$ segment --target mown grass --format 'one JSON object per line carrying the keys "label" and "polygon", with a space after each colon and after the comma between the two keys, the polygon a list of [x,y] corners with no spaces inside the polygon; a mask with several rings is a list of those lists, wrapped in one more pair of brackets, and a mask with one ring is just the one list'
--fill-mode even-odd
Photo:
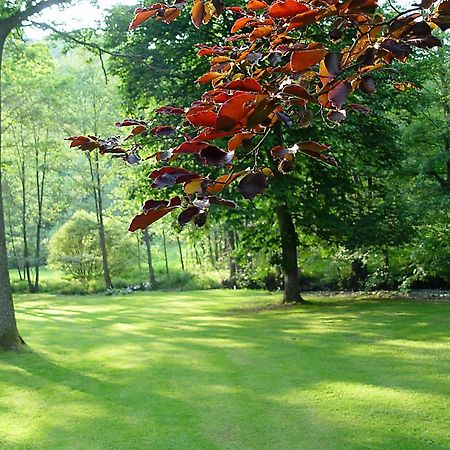
{"label": "mown grass", "polygon": [[17,297],[20,325],[31,351],[21,354],[0,354],[0,448],[5,450],[26,449],[304,449],[450,449],[450,304],[397,301],[311,299],[310,306],[263,308],[279,300],[277,295],[245,291],[203,291],[175,293],[150,293],[116,297],[95,296],[61,297],[46,295]]}

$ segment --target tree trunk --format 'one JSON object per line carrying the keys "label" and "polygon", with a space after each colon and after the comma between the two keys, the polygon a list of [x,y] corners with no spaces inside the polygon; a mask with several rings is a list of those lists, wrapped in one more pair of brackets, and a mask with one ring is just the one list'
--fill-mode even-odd
{"label": "tree trunk", "polygon": [[3,52],[6,39],[8,33],[2,33],[0,29],[0,124],[0,348],[6,350],[18,350],[24,343],[18,332],[15,316],[9,273],[6,243],[5,223],[4,212],[2,181],[3,173],[2,164],[2,123],[1,119],[2,115],[1,103],[2,97],[2,91],[1,87],[2,81],[2,66]]}
{"label": "tree trunk", "polygon": [[290,212],[283,206],[278,206],[276,209],[276,213],[278,221],[282,247],[282,265],[284,281],[284,303],[300,303],[304,302],[300,292],[299,279],[299,273],[297,253],[298,237]]}
{"label": "tree trunk", "polygon": [[166,275],[169,276],[169,267],[168,263],[167,246],[165,230],[163,228],[163,245],[164,255],[165,261]]}
{"label": "tree trunk", "polygon": [[[40,160],[39,141],[35,132],[34,136],[35,138],[35,171],[37,194],[38,218],[37,217],[36,232],[35,257],[35,269],[34,292],[39,292],[40,263],[41,236],[43,217],[43,204],[45,187],[47,155],[47,147],[45,147],[44,152],[43,163],[40,176],[39,172]],[[48,136],[48,130],[47,132],[47,138]]]}
{"label": "tree trunk", "polygon": [[226,233],[226,238],[228,255],[229,271],[229,278],[228,283],[229,287],[234,288],[236,287],[236,277],[237,267],[235,259],[233,255],[233,251],[235,250],[235,238],[233,230],[228,230]]}
{"label": "tree trunk", "polygon": [[352,273],[350,283],[351,281],[351,288],[355,290],[360,289],[367,278],[368,275],[367,266],[361,259],[357,258],[351,262],[351,269]]}
{"label": "tree trunk", "polygon": [[156,285],[156,281],[155,276],[152,259],[151,246],[151,240],[148,231],[147,227],[143,232],[144,240],[146,246],[147,258],[148,267],[149,279],[150,289],[155,289]]}
{"label": "tree trunk", "polygon": [[185,271],[185,265],[184,263],[182,249],[180,240],[178,234],[177,237],[176,236],[179,251],[180,261],[182,270]]}
{"label": "tree trunk", "polygon": [[[28,289],[28,292],[33,293],[34,291],[34,286],[32,282],[31,276],[30,265],[30,257],[28,244],[27,223],[27,208],[26,185],[26,173],[25,154],[23,153],[20,168],[20,178],[22,190],[22,209],[21,213],[22,229],[23,251],[24,269],[26,277]],[[24,150],[24,144],[22,141],[22,153]]]}
{"label": "tree trunk", "polygon": [[112,289],[113,287],[110,275],[107,253],[106,241],[106,237],[104,225],[102,192],[99,169],[99,162],[98,151],[95,157],[95,170],[93,166],[91,155],[88,153],[88,158],[90,167],[91,177],[93,185],[93,191],[95,203],[100,246],[102,258],[102,263],[103,275],[106,289]]}

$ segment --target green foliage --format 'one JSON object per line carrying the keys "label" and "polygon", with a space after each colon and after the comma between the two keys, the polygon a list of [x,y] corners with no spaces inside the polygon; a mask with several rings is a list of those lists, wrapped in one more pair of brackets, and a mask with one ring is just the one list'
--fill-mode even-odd
{"label": "green foliage", "polygon": [[[102,274],[102,257],[98,241],[98,233],[97,220],[94,214],[83,211],[78,211],[53,234],[49,243],[49,263],[54,268],[60,270],[77,280],[88,281],[99,279]],[[117,275],[123,272],[127,264],[133,257],[130,236],[123,233],[121,229],[110,220],[105,227],[107,242],[107,252],[109,257],[111,273]]]}

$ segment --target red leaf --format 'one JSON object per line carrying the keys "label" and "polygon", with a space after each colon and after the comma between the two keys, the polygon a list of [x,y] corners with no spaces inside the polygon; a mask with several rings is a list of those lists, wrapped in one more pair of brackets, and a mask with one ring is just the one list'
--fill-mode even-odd
{"label": "red leaf", "polygon": [[213,165],[216,167],[220,167],[225,165],[230,164],[234,156],[234,151],[226,151],[212,145],[208,145],[208,146],[202,149],[199,153],[200,158],[203,160],[204,164],[208,164]]}
{"label": "red leaf", "polygon": [[210,110],[205,110],[191,109],[186,115],[186,119],[195,127],[214,127],[216,123],[217,118],[217,114]]}
{"label": "red leaf", "polygon": [[227,187],[234,181],[242,175],[242,172],[236,172],[238,173],[234,173],[220,176],[214,181],[212,185],[208,187],[208,192],[211,193],[219,193],[224,189]]}
{"label": "red leaf", "polygon": [[220,72],[210,72],[206,74],[197,79],[197,82],[201,84],[205,84],[209,82],[218,78],[223,78],[224,76],[225,75]]}
{"label": "red leaf", "polygon": [[265,1],[259,0],[251,0],[246,4],[246,8],[249,10],[253,11],[261,9],[265,9],[269,6],[268,5]]}
{"label": "red leaf", "polygon": [[309,25],[315,22],[316,22],[316,18],[317,14],[320,11],[317,9],[312,9],[297,15],[292,18],[287,29],[287,31],[297,28]]}
{"label": "red leaf", "polygon": [[352,89],[351,84],[347,81],[340,81],[328,92],[328,97],[333,106],[339,110],[342,108],[346,101],[348,96]]}
{"label": "red leaf", "polygon": [[146,125],[146,122],[141,120],[131,119],[124,119],[124,120],[120,122],[116,122],[115,125],[118,127],[132,126],[139,125]]}
{"label": "red leaf", "polygon": [[153,171],[149,176],[150,179],[155,179],[165,174],[171,174],[175,176],[176,176],[184,175],[192,173],[190,171],[180,167],[166,166],[159,169]]}
{"label": "red leaf", "polygon": [[231,27],[231,32],[234,33],[240,30],[246,26],[249,22],[255,21],[255,18],[253,17],[243,17],[236,20],[232,28]]}
{"label": "red leaf", "polygon": [[292,85],[287,85],[283,88],[282,92],[286,94],[292,95],[306,100],[309,101],[315,101],[314,97],[309,94],[306,90],[306,89],[299,85],[295,85],[291,84]]}
{"label": "red leaf", "polygon": [[181,144],[174,150],[174,154],[191,153],[197,153],[204,148],[209,145],[208,143],[200,141],[188,141]]}
{"label": "red leaf", "polygon": [[208,129],[203,131],[197,136],[192,140],[197,141],[209,141],[229,136],[235,134],[235,132],[233,131],[226,131],[221,132],[221,131],[217,132],[212,129]]}
{"label": "red leaf", "polygon": [[74,136],[64,139],[71,141],[70,145],[71,149],[73,147],[78,147],[82,150],[87,150],[91,151],[97,148],[99,148],[100,144],[98,139],[94,136]]}
{"label": "red leaf", "polygon": [[150,200],[146,202],[143,208],[144,213],[135,216],[131,223],[129,227],[129,231],[133,232],[139,229],[146,229],[150,225],[170,212],[181,205],[181,201],[180,197],[176,196],[169,201],[160,201]]}
{"label": "red leaf", "polygon": [[185,111],[183,108],[179,108],[170,106],[164,106],[154,110],[155,113],[164,114],[168,114],[181,115],[185,113]]}
{"label": "red leaf", "polygon": [[289,18],[301,13],[307,12],[310,9],[304,4],[295,0],[278,0],[270,5],[268,13],[270,17],[279,18]]}
{"label": "red leaf", "polygon": [[313,66],[317,64],[323,59],[327,52],[326,50],[321,48],[315,49],[309,49],[298,51],[292,53],[290,63],[292,71],[296,72],[300,72],[308,69]]}
{"label": "red leaf", "polygon": [[229,100],[223,104],[219,110],[217,120],[215,125],[217,130],[229,131],[235,128],[247,115],[253,107],[253,103],[256,97],[256,94],[244,93],[237,93]]}
{"label": "red leaf", "polygon": [[175,133],[176,131],[177,130],[173,127],[169,125],[160,125],[162,126],[157,126],[150,130],[150,133],[157,136],[169,136]]}
{"label": "red leaf", "polygon": [[244,141],[248,141],[252,139],[255,135],[252,133],[247,133],[249,132],[245,133],[241,133],[237,134],[230,139],[228,143],[228,149],[230,150],[234,150],[242,145]]}
{"label": "red leaf", "polygon": [[131,31],[159,12],[165,8],[165,5],[161,3],[157,3],[146,8],[135,8],[135,16],[132,22],[129,27],[129,31]]}
{"label": "red leaf", "polygon": [[191,12],[191,17],[192,21],[196,28],[199,28],[200,26],[203,22],[206,16],[205,6],[204,5],[203,0],[194,0],[194,3]]}
{"label": "red leaf", "polygon": [[238,186],[238,190],[245,199],[252,200],[258,195],[263,193],[268,185],[268,176],[261,172],[251,172],[244,176],[240,182]]}
{"label": "red leaf", "polygon": [[225,89],[232,90],[240,91],[255,92],[260,92],[262,91],[262,87],[260,83],[253,78],[244,78],[246,79],[232,81],[226,85],[225,84]]}

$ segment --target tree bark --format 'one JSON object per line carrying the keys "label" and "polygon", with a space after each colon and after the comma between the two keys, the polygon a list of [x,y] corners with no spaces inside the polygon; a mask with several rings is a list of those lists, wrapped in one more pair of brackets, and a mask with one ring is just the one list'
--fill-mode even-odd
{"label": "tree bark", "polygon": [[113,285],[111,279],[108,262],[106,242],[106,238],[103,213],[103,204],[101,184],[99,169],[99,162],[98,151],[95,157],[95,169],[92,163],[92,159],[90,154],[88,154],[89,165],[90,165],[91,178],[93,185],[93,192],[95,203],[100,247],[102,258],[102,263],[103,275],[106,289],[112,289]]}
{"label": "tree bark", "polygon": [[351,262],[351,267],[352,275],[350,280],[352,289],[361,289],[362,285],[366,280],[368,275],[367,266],[361,259],[357,258]]}
{"label": "tree bark", "polygon": [[154,290],[156,286],[156,282],[155,275],[153,265],[151,249],[151,241],[149,233],[147,228],[143,231],[144,241],[146,246],[147,258],[148,267],[149,279],[150,289]]}
{"label": "tree bark", "polygon": [[169,267],[168,263],[167,246],[165,230],[163,228],[163,245],[164,255],[165,261],[166,275],[169,276]]}
{"label": "tree bark", "polygon": [[298,259],[297,253],[298,237],[293,221],[292,216],[285,206],[276,206],[276,212],[280,233],[282,248],[282,265],[284,281],[284,303],[303,303],[304,301],[300,293]]}
{"label": "tree bark", "polygon": [[236,261],[233,255],[233,251],[235,250],[235,238],[233,230],[228,230],[226,233],[226,238],[228,254],[229,272],[229,278],[228,283],[229,287],[234,288],[236,287],[236,276],[237,268]]}
{"label": "tree bark", "polygon": [[40,157],[39,142],[35,132],[35,171],[37,194],[38,217],[36,227],[35,265],[35,269],[34,292],[39,292],[40,263],[41,235],[43,219],[43,206],[46,174],[47,152],[47,146],[44,150],[42,170],[41,169],[42,175],[39,174]]}
{"label": "tree bark", "polygon": [[9,275],[8,259],[7,255],[6,238],[3,198],[2,180],[3,176],[2,159],[2,109],[1,105],[2,93],[2,76],[2,68],[3,52],[5,43],[9,30],[6,33],[0,29],[0,348],[4,350],[18,350],[23,346],[24,342],[20,336],[17,328],[11,287]]}
{"label": "tree bark", "polygon": [[181,267],[184,272],[185,270],[185,265],[184,263],[182,249],[180,240],[178,234],[177,237],[177,241],[179,252]]}

